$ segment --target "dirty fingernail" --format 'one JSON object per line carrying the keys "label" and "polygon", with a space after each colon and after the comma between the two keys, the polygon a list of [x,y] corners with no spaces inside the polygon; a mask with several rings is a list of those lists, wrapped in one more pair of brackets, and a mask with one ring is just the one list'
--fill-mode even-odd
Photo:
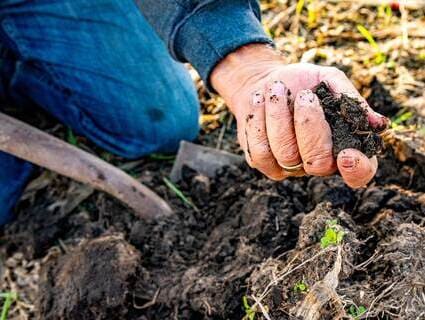
{"label": "dirty fingernail", "polygon": [[390,119],[374,111],[373,112],[373,116],[368,116],[369,122],[372,126],[373,127],[377,129],[377,131],[383,131],[388,128],[390,127]]}
{"label": "dirty fingernail", "polygon": [[260,92],[255,92],[252,96],[252,105],[255,106],[261,106],[265,101],[264,95]]}
{"label": "dirty fingernail", "polygon": [[315,98],[315,96],[313,92],[311,90],[307,89],[300,92],[298,97],[298,101],[301,106],[310,106],[313,102]]}
{"label": "dirty fingernail", "polygon": [[271,96],[282,97],[286,94],[286,88],[283,82],[281,81],[274,81],[270,88],[270,92]]}
{"label": "dirty fingernail", "polygon": [[343,156],[342,158],[341,156],[341,164],[343,168],[350,169],[355,167],[356,163],[355,159],[352,157],[347,156]]}

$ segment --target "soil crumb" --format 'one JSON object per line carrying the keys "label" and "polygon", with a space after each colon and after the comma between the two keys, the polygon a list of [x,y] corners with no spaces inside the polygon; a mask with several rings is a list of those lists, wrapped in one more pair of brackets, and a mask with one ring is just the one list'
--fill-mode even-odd
{"label": "soil crumb", "polygon": [[125,317],[127,313],[126,301],[130,292],[131,280],[134,276],[138,266],[141,262],[140,255],[136,249],[124,240],[122,235],[117,234],[103,236],[94,240],[84,241],[72,251],[59,257],[52,257],[44,266],[41,272],[41,280],[39,311],[39,319],[110,319],[111,314],[117,313]]}
{"label": "soil crumb", "polygon": [[376,129],[370,126],[368,120],[367,111],[361,106],[361,102],[356,99],[343,94],[339,97],[336,97],[325,82],[321,82],[314,90],[317,95],[324,110],[326,119],[330,125],[333,138],[333,152],[335,159],[339,152],[347,148],[353,148],[362,151],[366,156],[371,157],[380,153],[383,148],[383,142]]}

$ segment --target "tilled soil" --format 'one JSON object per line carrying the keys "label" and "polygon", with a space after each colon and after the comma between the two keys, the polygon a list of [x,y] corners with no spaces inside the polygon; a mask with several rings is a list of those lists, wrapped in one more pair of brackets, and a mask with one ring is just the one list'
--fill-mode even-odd
{"label": "tilled soil", "polygon": [[[169,173],[172,164],[148,160],[141,165],[141,180],[169,201],[175,210],[174,216],[141,222],[127,209],[115,201],[99,193],[93,194],[76,209],[70,212],[55,208],[61,206],[51,200],[69,182],[61,178],[34,194],[35,204],[29,207],[23,201],[17,221],[0,231],[1,251],[6,258],[18,253],[23,254],[26,260],[40,259],[42,267],[34,271],[39,279],[33,316],[39,319],[240,319],[250,312],[255,314],[255,319],[330,319],[345,317],[351,306],[365,306],[369,319],[420,319],[425,313],[424,289],[425,191],[425,164],[414,157],[401,163],[389,146],[379,157],[380,167],[375,178],[367,188],[356,190],[349,189],[338,175],[324,178],[307,177],[274,183],[246,166],[223,168],[212,180],[185,168],[179,187],[193,201],[197,209],[187,206],[163,185],[162,177]],[[342,244],[324,249],[319,245],[327,223],[336,219],[345,234]],[[294,290],[295,285],[301,281],[307,285],[305,293]]]}
{"label": "tilled soil", "polygon": [[[346,187],[339,176],[324,178],[312,177],[274,183],[244,166],[223,169],[213,180],[186,169],[180,187],[184,193],[191,196],[199,211],[188,208],[161,186],[160,177],[147,170],[145,180],[171,201],[176,211],[174,216],[153,221],[138,221],[128,210],[107,197],[87,211],[75,211],[67,216],[54,215],[26,210],[18,221],[4,229],[5,248],[9,255],[16,251],[25,252],[28,258],[43,257],[58,240],[68,244],[63,251],[47,255],[40,274],[40,287],[37,313],[38,319],[241,319],[245,314],[241,298],[247,295],[249,303],[254,304],[252,297],[260,297],[266,288],[270,290],[261,300],[273,319],[287,319],[310,308],[304,302],[307,294],[294,293],[293,286],[302,279],[310,288],[308,299],[320,291],[320,281],[335,268],[339,255],[341,267],[337,277],[338,283],[323,300],[321,319],[330,319],[350,304],[363,305],[371,309],[373,318],[380,319],[413,319],[424,311],[425,303],[421,297],[425,280],[423,241],[424,237],[425,189],[423,168],[412,162],[409,166],[398,162],[388,149],[376,178],[366,189],[354,190]],[[327,221],[335,218],[339,220],[347,235],[341,249],[334,248],[322,255],[319,243]],[[301,267],[271,286],[271,281],[290,268],[304,263]],[[395,168],[402,168],[398,177],[385,174]],[[402,172],[409,172],[411,177],[404,176]]]}

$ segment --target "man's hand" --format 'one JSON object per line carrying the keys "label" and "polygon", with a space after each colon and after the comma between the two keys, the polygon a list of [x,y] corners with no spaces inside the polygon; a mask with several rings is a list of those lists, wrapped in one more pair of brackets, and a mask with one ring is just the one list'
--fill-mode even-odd
{"label": "man's hand", "polygon": [[[342,71],[332,67],[324,67],[311,64],[284,64],[281,57],[270,47],[260,44],[252,44],[241,48],[225,57],[212,72],[211,79],[212,85],[225,100],[237,121],[239,142],[245,152],[246,160],[250,166],[259,170],[271,179],[280,180],[290,176],[300,176],[306,174],[321,176],[331,175],[338,169],[347,184],[354,188],[362,187],[372,179],[377,169],[377,157],[369,159],[359,151],[354,149],[342,150],[335,161],[332,152],[332,140],[331,131],[317,97],[311,90],[322,81],[326,81],[335,94],[344,93],[359,99],[367,110],[370,124],[375,127],[383,128],[388,124],[388,119],[374,112],[367,104]],[[289,172],[283,168],[295,166],[302,163],[304,168],[294,172]]]}

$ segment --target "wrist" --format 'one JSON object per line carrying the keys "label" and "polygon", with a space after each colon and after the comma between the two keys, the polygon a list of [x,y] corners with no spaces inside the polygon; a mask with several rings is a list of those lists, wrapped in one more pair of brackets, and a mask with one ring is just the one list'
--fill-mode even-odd
{"label": "wrist", "polygon": [[211,83],[214,89],[225,99],[229,94],[229,90],[235,87],[235,84],[241,84],[250,78],[257,77],[261,78],[261,74],[268,68],[265,67],[277,61],[282,62],[282,57],[274,48],[267,44],[252,43],[241,47],[229,54],[220,61],[213,70],[210,77]]}

